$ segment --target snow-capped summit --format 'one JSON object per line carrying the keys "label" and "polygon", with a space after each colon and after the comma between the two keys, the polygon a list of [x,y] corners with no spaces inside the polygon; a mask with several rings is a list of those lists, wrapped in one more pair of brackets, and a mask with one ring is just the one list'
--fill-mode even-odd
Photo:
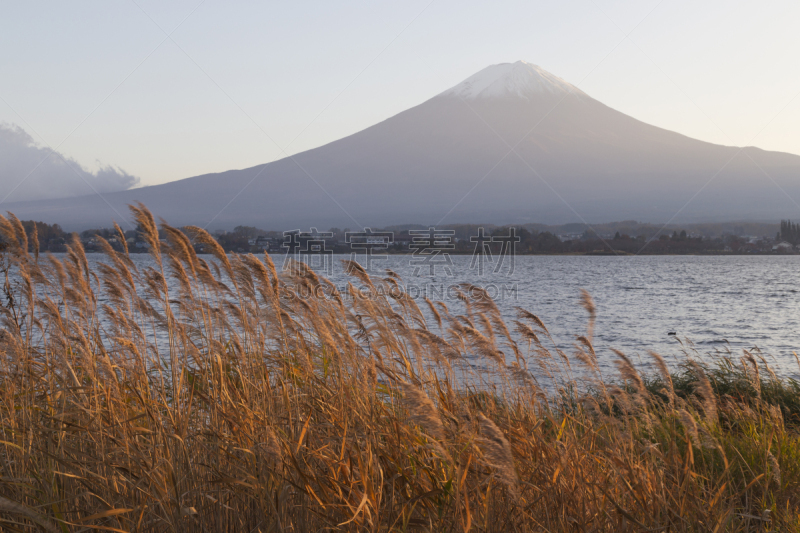
{"label": "snow-capped summit", "polygon": [[522,61],[518,61],[514,63],[503,63],[490,66],[476,73],[457,85],[440,94],[440,96],[459,96],[465,99],[494,98],[512,96],[527,98],[533,95],[545,93],[554,94],[560,94],[571,93],[581,95],[585,94],[574,86],[536,65]]}

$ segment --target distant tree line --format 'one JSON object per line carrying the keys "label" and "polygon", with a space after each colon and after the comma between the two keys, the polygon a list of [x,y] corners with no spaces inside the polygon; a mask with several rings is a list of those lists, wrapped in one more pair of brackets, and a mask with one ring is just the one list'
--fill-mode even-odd
{"label": "distant tree line", "polygon": [[[72,239],[72,233],[65,232],[59,224],[49,224],[38,221],[20,221],[28,238],[29,251],[34,252],[35,242],[38,240],[39,252],[46,252],[61,253],[65,252]],[[99,251],[99,244],[97,237],[101,237],[108,241],[115,250],[122,251],[123,247],[120,236],[115,228],[90,229],[76,234],[87,252]],[[124,233],[126,240],[135,243],[138,232],[134,230],[130,230]],[[5,248],[5,243],[0,238],[0,249]]]}
{"label": "distant tree line", "polygon": [[796,245],[800,242],[800,224],[793,223],[789,220],[781,220],[780,229],[777,236],[777,240],[781,241],[785,241],[790,243]]}
{"label": "distant tree line", "polygon": [[[617,231],[613,236],[599,235],[589,229],[569,239],[547,231],[531,231],[524,228],[515,231],[520,240],[516,243],[515,250],[518,255],[537,254],[613,255],[624,254],[721,254],[727,253],[742,254],[774,253],[772,239],[756,239],[728,234],[723,236],[711,238],[690,235],[684,230],[674,230],[671,235],[666,233],[651,235],[640,234],[633,236]],[[476,244],[463,236],[456,244],[456,253],[472,253]],[[509,235],[509,228],[492,228],[491,235]],[[500,244],[492,243],[490,247],[492,253],[500,253]],[[782,249],[779,253],[794,253]]]}
{"label": "distant tree line", "polygon": [[[612,237],[603,237],[587,230],[578,238],[563,240],[549,231],[539,232],[523,229],[518,230],[517,235],[520,239],[515,248],[516,254],[601,254],[605,255],[645,253],[650,254],[694,254],[730,252],[734,251],[729,244],[730,239],[708,239],[688,236],[685,230],[673,232],[671,236],[665,234],[655,237],[643,235],[633,236],[618,232]],[[473,251],[474,243],[467,241],[460,241],[457,246],[457,250],[466,253]],[[508,228],[499,228],[492,231],[492,235],[508,235]],[[736,251],[742,252],[751,251],[763,251],[756,247],[738,250],[738,246]],[[491,248],[493,252],[500,252],[500,244],[492,243]]]}
{"label": "distant tree line", "polygon": [[23,226],[29,239],[29,246],[33,247],[32,237],[35,226],[40,251],[62,252],[66,251],[66,245],[69,235],[63,231],[59,224],[54,224],[51,225],[43,222],[32,221],[22,221]]}
{"label": "distant tree line", "polygon": [[[618,231],[612,236],[598,234],[591,230],[567,236],[523,227],[514,229],[518,241],[513,248],[518,255],[537,254],[671,254],[770,253],[774,251],[770,240],[728,234],[720,237],[709,238],[687,234],[686,230],[674,230],[671,234],[631,235]],[[263,244],[254,242],[261,236],[278,240],[284,238],[282,233],[249,226],[236,226],[232,232],[217,231],[214,236],[226,251],[242,253],[248,252],[259,253],[263,251]],[[116,229],[102,228],[82,231],[78,236],[87,252],[101,251],[99,236],[109,242],[114,249],[122,251],[126,245],[130,252],[147,252],[147,246],[140,237],[139,229],[124,231],[125,244]],[[73,237],[57,224],[29,221],[22,221],[32,251],[34,246],[32,237],[35,225],[40,252],[64,252]],[[454,231],[452,239],[454,247],[449,253],[468,254],[475,250],[476,242],[471,238],[478,234],[479,225],[456,225],[449,228]],[[336,253],[348,253],[352,251],[344,238],[349,229],[329,228],[333,237],[326,241],[326,247]],[[787,220],[781,222],[777,240],[796,244],[800,243],[800,225]],[[392,228],[396,240],[388,249],[388,253],[409,253],[409,229]],[[485,228],[487,237],[508,236],[511,228],[494,226]],[[501,252],[501,243],[492,241],[488,245],[493,254]],[[794,253],[794,250],[780,249],[781,253]],[[197,245],[197,252],[203,252],[202,247]],[[0,249],[4,246],[0,239]]]}

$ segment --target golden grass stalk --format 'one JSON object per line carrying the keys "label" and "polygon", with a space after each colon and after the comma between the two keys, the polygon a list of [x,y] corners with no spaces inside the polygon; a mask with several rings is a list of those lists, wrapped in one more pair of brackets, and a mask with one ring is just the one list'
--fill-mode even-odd
{"label": "golden grass stalk", "polygon": [[494,469],[499,480],[508,487],[512,494],[517,494],[518,477],[516,471],[511,446],[503,433],[494,422],[481,413],[478,413],[478,418],[483,438],[478,441],[487,462]]}
{"label": "golden grass stalk", "polygon": [[400,381],[399,384],[403,392],[403,403],[409,414],[409,419],[413,424],[421,427],[426,434],[438,441],[441,442],[445,439],[443,425],[437,409],[433,403],[423,390],[412,384]]}
{"label": "golden grass stalk", "polygon": [[[498,307],[479,286],[461,285],[457,303],[428,302],[429,322],[393,272],[375,280],[353,263],[347,268],[358,286],[342,294],[322,276],[300,263],[279,274],[270,256],[226,254],[207,232],[160,226],[161,239],[152,214],[139,204],[131,209],[150,248],[150,264],[100,241],[105,256],[90,262],[78,239],[71,240],[66,254],[36,263],[27,247],[36,243],[14,216],[0,217],[0,235],[8,246],[1,262],[6,276],[0,318],[0,531],[297,531],[752,531],[755,527],[800,533],[800,470],[792,466],[799,453],[797,388],[767,371],[762,379],[752,354],[745,354],[746,372],[726,359],[737,393],[721,396],[723,374],[693,362],[680,381],[660,356],[652,354],[666,400],[624,354],[592,344],[596,308],[587,294],[581,298],[590,316],[589,330],[574,343],[583,365],[574,368],[536,314],[518,308],[512,336]],[[601,372],[610,356],[618,362],[616,372]],[[506,365],[503,348],[517,357]],[[695,420],[693,404],[706,420]],[[197,244],[212,255],[197,254]]]}

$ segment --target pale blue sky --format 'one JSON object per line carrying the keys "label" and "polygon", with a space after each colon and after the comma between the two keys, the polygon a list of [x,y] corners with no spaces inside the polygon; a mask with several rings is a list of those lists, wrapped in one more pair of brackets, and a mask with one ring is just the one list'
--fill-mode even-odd
{"label": "pale blue sky", "polygon": [[[2,1],[0,26],[0,121],[19,125],[41,144],[48,144],[90,169],[111,163],[140,178],[143,186],[208,173],[252,166],[282,157],[281,148],[292,154],[346,136],[426,100],[490,64],[523,60],[534,63],[574,84],[601,102],[646,122],[704,140],[725,144],[748,145],[800,154],[800,1],[633,1],[581,0],[560,2],[420,0],[397,2],[252,2],[123,0],[67,2]],[[170,41],[165,37],[179,24]]]}

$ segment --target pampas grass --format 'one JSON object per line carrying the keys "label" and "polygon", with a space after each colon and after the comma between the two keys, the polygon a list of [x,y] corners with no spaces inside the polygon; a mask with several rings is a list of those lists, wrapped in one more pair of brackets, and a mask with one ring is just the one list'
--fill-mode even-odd
{"label": "pampas grass", "polygon": [[[28,253],[38,236],[27,236],[15,216],[0,217],[0,233],[7,247],[1,262],[5,274],[0,355],[0,530],[181,532],[420,531],[799,531],[800,481],[800,383],[777,376],[747,351],[742,365],[722,357],[715,366],[688,359],[671,368],[655,353],[656,375],[643,374],[626,355],[592,343],[597,309],[587,292],[580,299],[589,316],[586,331],[575,331],[575,356],[584,364],[571,368],[567,353],[552,339],[543,321],[529,310],[518,309],[513,338],[496,305],[479,286],[461,285],[451,309],[442,302],[426,301],[430,324],[394,271],[375,279],[355,262],[344,264],[353,280],[345,293],[301,263],[279,272],[270,256],[227,255],[203,229],[160,226],[142,204],[130,208],[154,259],[153,266],[136,268],[123,241],[122,253],[100,240],[106,259],[92,268],[78,239],[72,240],[63,259]],[[614,353],[619,372],[605,376],[597,362]],[[199,244],[212,256],[196,255]]]}
{"label": "pampas grass", "polygon": [[515,469],[513,454],[510,444],[502,432],[493,421],[482,414],[478,412],[478,417],[482,438],[478,441],[483,452],[485,459],[490,466],[496,470],[497,475],[500,480],[509,490],[515,496],[517,492],[518,478]]}

